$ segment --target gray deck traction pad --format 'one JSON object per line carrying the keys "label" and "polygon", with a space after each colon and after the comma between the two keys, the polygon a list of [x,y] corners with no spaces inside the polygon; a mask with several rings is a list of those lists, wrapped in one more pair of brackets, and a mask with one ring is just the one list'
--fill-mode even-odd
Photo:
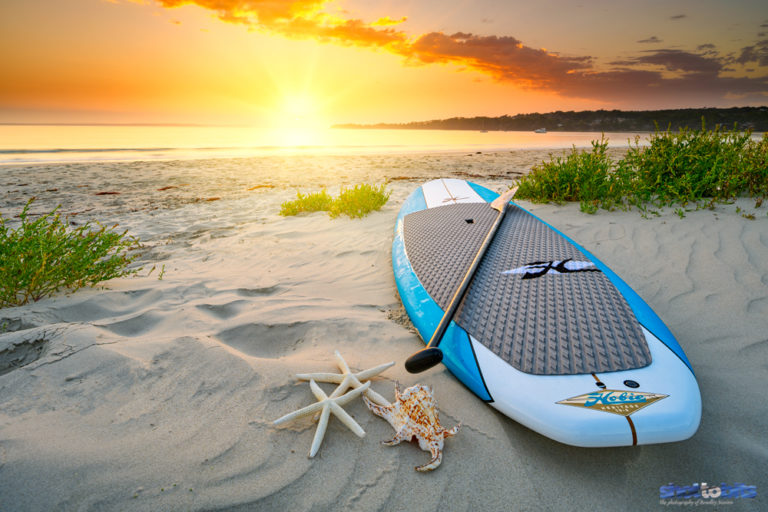
{"label": "gray deck traction pad", "polygon": [[[455,316],[456,322],[474,338],[517,369],[529,374],[548,375],[588,374],[632,369],[650,365],[651,355],[640,325],[623,296],[604,274],[591,265],[585,255],[566,239],[520,208],[511,205]],[[412,213],[404,217],[403,234],[406,253],[417,277],[427,292],[442,309],[446,308],[498,213],[487,202],[440,206]],[[556,264],[567,260],[572,267],[586,267],[579,271],[558,273]],[[517,268],[517,273],[502,273]]]}

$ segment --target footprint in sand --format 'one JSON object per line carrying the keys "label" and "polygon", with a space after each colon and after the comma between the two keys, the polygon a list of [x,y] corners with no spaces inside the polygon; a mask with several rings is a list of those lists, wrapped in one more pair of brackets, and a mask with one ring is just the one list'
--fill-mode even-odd
{"label": "footprint in sand", "polygon": [[278,358],[284,356],[294,350],[296,346],[304,341],[308,332],[315,324],[314,322],[297,321],[288,323],[246,323],[219,332],[215,337],[221,342],[234,348],[239,351],[252,356],[266,358]]}
{"label": "footprint in sand", "polygon": [[42,356],[45,349],[48,344],[48,340],[41,338],[13,341],[6,341],[0,342],[0,376],[38,360]]}

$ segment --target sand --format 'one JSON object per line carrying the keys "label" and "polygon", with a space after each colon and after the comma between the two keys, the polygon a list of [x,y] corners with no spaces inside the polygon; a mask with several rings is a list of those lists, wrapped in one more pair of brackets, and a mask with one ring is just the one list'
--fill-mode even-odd
{"label": "sand", "polygon": [[[581,214],[577,205],[521,205],[553,224],[608,264],[643,297],[673,331],[696,371],[704,403],[700,430],[685,443],[587,450],[559,444],[519,425],[480,401],[441,366],[420,375],[408,375],[402,364],[422,343],[404,319],[391,272],[390,251],[393,225],[401,202],[424,178],[480,174],[475,180],[500,191],[541,152],[499,155],[436,155],[326,158],[322,160],[226,161],[0,168],[0,182],[7,186],[0,211],[6,216],[34,194],[38,211],[56,202],[77,222],[90,218],[119,223],[147,244],[142,275],[0,312],[0,511],[108,510],[256,510],[261,511],[386,510],[430,511],[563,510],[652,510],[660,507],[659,486],[700,482],[755,485],[759,496],[720,506],[727,510],[764,510],[768,488],[768,406],[764,400],[768,350],[768,215],[748,200],[678,216],[670,210],[646,220],[636,211]],[[271,421],[315,401],[307,383],[294,379],[297,372],[337,371],[333,352],[338,349],[353,369],[362,370],[391,360],[398,363],[372,382],[372,388],[391,400],[395,383],[433,385],[444,426],[464,424],[458,436],[447,440],[442,466],[424,475],[412,469],[430,458],[415,445],[381,446],[394,432],[357,399],[345,407],[367,433],[361,440],[333,417],[317,457],[306,457],[316,428],[310,419],[275,428]],[[295,190],[353,182],[389,178],[392,198],[382,210],[360,220],[330,219],[323,212],[286,219],[276,213]],[[328,170],[304,178],[307,166]],[[747,220],[736,207],[758,217]]]}

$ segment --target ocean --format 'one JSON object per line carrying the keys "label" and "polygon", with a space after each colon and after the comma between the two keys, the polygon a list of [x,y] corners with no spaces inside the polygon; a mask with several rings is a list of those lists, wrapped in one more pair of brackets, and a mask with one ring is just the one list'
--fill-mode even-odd
{"label": "ocean", "polygon": [[[497,132],[438,130],[415,130],[331,129],[308,132],[266,132],[255,127],[231,126],[147,126],[77,125],[0,125],[0,165],[47,163],[206,159],[215,158],[240,158],[281,155],[337,155],[482,152],[493,151],[513,151],[523,149],[558,149],[590,146],[590,142],[600,138],[601,134],[593,132],[552,132],[540,134],[532,132]],[[612,147],[625,146],[638,135],[643,141],[647,134],[624,133],[607,133]]]}

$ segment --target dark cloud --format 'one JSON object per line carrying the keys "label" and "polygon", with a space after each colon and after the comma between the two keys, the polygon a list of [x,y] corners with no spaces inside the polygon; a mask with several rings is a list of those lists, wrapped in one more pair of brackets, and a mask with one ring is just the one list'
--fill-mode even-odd
{"label": "dark cloud", "polygon": [[[717,48],[714,44],[708,44],[704,44],[697,46],[696,50],[698,51],[701,56],[717,59],[721,59],[720,54]],[[722,70],[725,71],[725,69]]]}
{"label": "dark cloud", "polygon": [[651,37],[637,41],[639,43],[644,43],[642,44],[649,43],[659,43],[663,41],[656,36],[651,36]]}
{"label": "dark cloud", "polygon": [[688,16],[684,14],[680,14],[678,15],[674,15],[669,18],[671,20],[678,20],[683,19],[687,17]]}
{"label": "dark cloud", "polygon": [[692,53],[680,50],[668,49],[645,51],[642,55],[621,61],[615,61],[611,64],[623,66],[650,65],[662,66],[668,71],[709,75],[715,76],[718,72],[722,70],[723,65],[719,59],[701,54]]}
{"label": "dark cloud", "polygon": [[760,66],[768,66],[768,39],[759,41],[753,45],[742,48],[740,55],[734,60],[741,64],[756,63]]}
{"label": "dark cloud", "polygon": [[768,78],[764,77],[758,79],[744,78],[728,78],[722,77],[715,80],[702,80],[700,76],[692,74],[676,78],[666,78],[659,72],[624,69],[594,73],[586,73],[570,76],[568,81],[563,83],[557,91],[562,95],[585,98],[598,98],[610,102],[626,102],[629,98],[634,103],[656,108],[662,103],[671,107],[687,104],[712,104],[716,99],[737,98],[752,102],[765,102],[768,95]]}

